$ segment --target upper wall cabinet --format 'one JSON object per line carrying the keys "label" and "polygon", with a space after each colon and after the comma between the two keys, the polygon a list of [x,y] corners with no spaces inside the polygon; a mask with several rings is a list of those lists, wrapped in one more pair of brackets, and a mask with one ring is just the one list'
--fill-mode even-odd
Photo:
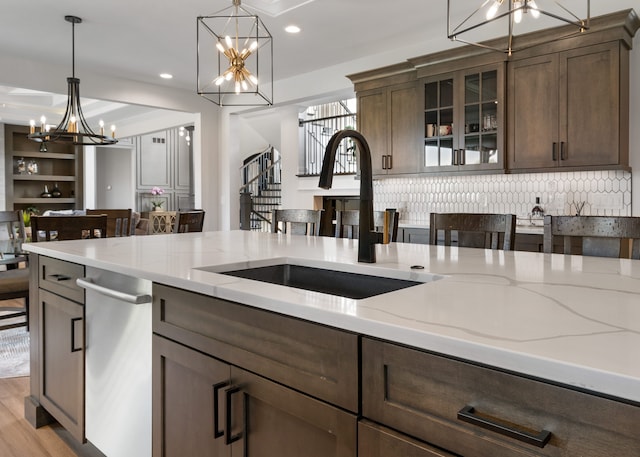
{"label": "upper wall cabinet", "polygon": [[366,91],[358,94],[358,128],[369,144],[372,156],[372,163],[374,175],[391,175],[409,173],[416,173],[419,169],[420,144],[419,140],[420,124],[416,114],[419,108],[418,86],[414,81]]}
{"label": "upper wall cabinet", "polygon": [[511,56],[475,46],[463,46],[411,59],[400,64],[351,75],[359,102],[358,113],[359,129],[371,143],[374,172],[379,177],[404,173],[480,173],[610,169],[628,169],[629,143],[629,54],[640,20],[633,9],[591,18],[589,31],[571,36],[574,26],[567,25],[514,37],[514,46],[520,49]]}
{"label": "upper wall cabinet", "polygon": [[504,63],[475,69],[458,71],[454,73],[425,78],[423,82],[424,88],[424,153],[422,159],[422,172],[446,172],[504,169],[504,136],[503,131],[504,119]]}
{"label": "upper wall cabinet", "polygon": [[628,62],[626,58],[621,60],[620,45],[618,41],[514,61],[509,65],[508,80],[508,146],[509,168],[513,170],[552,169],[559,167],[576,169],[613,167],[626,168],[628,164]]}

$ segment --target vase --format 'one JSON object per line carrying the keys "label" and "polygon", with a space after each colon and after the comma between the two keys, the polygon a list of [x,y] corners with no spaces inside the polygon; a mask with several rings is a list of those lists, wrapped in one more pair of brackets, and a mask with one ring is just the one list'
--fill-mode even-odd
{"label": "vase", "polygon": [[56,198],[60,198],[62,195],[61,191],[59,188],[57,183],[55,183],[53,188],[51,191],[51,193],[52,197]]}
{"label": "vase", "polygon": [[162,207],[160,206],[154,206],[153,209],[153,211],[162,211]]}

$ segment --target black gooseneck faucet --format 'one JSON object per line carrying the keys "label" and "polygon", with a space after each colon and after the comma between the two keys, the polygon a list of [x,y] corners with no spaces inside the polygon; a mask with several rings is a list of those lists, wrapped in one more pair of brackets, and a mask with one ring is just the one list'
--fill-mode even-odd
{"label": "black gooseneck faucet", "polygon": [[362,134],[354,130],[340,130],[332,136],[326,148],[319,183],[319,188],[330,189],[332,185],[334,163],[337,149],[341,141],[345,138],[351,138],[356,142],[359,153],[360,181],[359,224],[358,262],[372,263],[376,262],[375,244],[383,242],[383,234],[374,231],[373,218],[373,179],[371,153],[367,142]]}

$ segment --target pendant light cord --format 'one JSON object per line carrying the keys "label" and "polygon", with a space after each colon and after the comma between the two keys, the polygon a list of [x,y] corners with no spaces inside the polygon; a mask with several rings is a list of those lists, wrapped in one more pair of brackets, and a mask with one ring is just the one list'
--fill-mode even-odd
{"label": "pendant light cord", "polygon": [[81,23],[82,19],[79,17],[71,15],[67,15],[64,19],[72,24],[72,77],[75,78],[75,25]]}
{"label": "pendant light cord", "polygon": [[72,77],[75,78],[75,22],[72,21]]}

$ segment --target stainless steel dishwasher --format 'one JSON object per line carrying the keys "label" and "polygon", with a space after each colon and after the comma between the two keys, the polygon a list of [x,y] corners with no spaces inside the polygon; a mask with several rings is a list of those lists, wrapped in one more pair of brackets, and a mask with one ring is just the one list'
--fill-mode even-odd
{"label": "stainless steel dishwasher", "polygon": [[85,387],[85,437],[108,457],[152,457],[151,412],[152,333],[151,282],[87,266],[85,278],[77,280],[78,285],[86,290],[85,316],[86,320]]}

